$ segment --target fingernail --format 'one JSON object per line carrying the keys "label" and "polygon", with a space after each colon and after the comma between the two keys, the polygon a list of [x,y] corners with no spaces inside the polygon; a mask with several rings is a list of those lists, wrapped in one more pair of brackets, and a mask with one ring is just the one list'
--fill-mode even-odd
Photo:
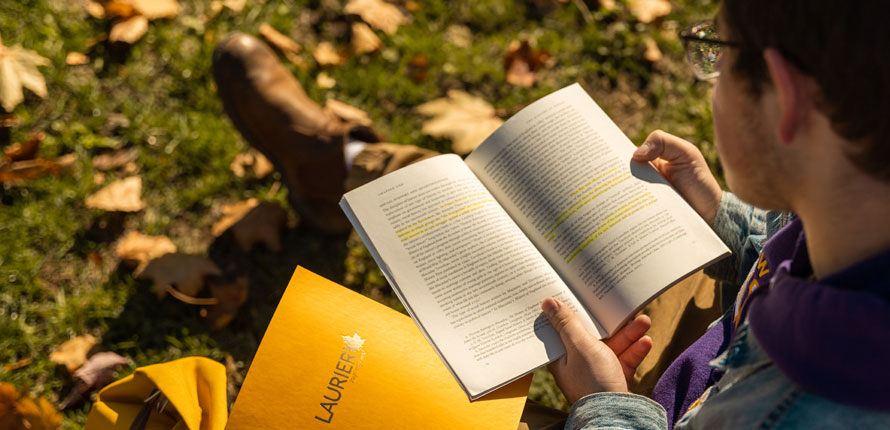
{"label": "fingernail", "polygon": [[545,300],[542,304],[543,311],[548,318],[553,317],[558,310],[560,306],[558,300],[554,298],[550,298]]}
{"label": "fingernail", "polygon": [[652,145],[648,142],[644,142],[643,144],[638,147],[635,151],[636,154],[642,155],[646,154],[652,149]]}

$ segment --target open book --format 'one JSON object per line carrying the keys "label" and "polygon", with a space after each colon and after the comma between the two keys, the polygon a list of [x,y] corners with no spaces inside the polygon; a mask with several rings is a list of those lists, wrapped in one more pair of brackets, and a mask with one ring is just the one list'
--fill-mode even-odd
{"label": "open book", "polygon": [[541,98],[512,117],[464,160],[455,155],[441,155],[407,166],[345,194],[340,204],[409,313],[470,398],[477,398],[565,354],[563,344],[540,310],[543,299],[555,296],[572,308],[592,334],[607,338],[662,291],[697,270],[729,254],[729,250],[698,215],[651,165],[630,161],[635,147],[577,83]]}

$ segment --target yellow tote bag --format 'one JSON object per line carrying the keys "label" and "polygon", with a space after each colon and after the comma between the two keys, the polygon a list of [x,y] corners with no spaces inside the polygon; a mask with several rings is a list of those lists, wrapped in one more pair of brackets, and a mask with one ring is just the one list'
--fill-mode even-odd
{"label": "yellow tote bag", "polygon": [[132,429],[157,430],[224,430],[227,418],[225,366],[213,360],[201,357],[188,357],[168,362],[137,368],[134,373],[111,384],[100,391],[88,417],[86,430],[128,430]]}

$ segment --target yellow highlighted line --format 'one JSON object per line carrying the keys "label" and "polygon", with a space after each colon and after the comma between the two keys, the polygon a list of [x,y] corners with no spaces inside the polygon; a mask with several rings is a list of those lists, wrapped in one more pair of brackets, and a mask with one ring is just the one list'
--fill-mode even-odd
{"label": "yellow highlighted line", "polygon": [[[613,213],[614,215],[604,225],[589,236],[575,249],[566,261],[570,263],[588,246],[594,242],[599,237],[615,225],[627,218],[631,215],[651,205],[655,204],[655,197],[647,193],[651,198],[641,201],[639,206],[633,207],[634,202],[628,204]],[[649,203],[641,204],[647,202]]]}
{"label": "yellow highlighted line", "polygon": [[[630,173],[625,173],[627,174],[617,176],[589,192],[566,210],[558,217],[555,225],[551,227],[545,235],[545,237],[549,235],[562,223],[582,207],[584,207],[594,199],[615,186],[631,177]],[[549,239],[551,242],[555,236],[555,233]],[[590,195],[598,191],[600,191],[592,196]]]}
{"label": "yellow highlighted line", "polygon": [[397,235],[398,234],[406,230],[419,225],[428,221],[436,217],[434,216],[430,216],[418,222],[408,226],[402,228],[396,231]]}
{"label": "yellow highlighted line", "polygon": [[483,207],[482,204],[486,203],[495,202],[491,199],[482,201],[466,206],[465,207],[449,213],[442,216],[447,216],[453,214],[455,214],[432,225],[425,229],[406,237],[401,238],[402,242],[417,236],[426,232],[444,223],[479,209]]}
{"label": "yellow highlighted line", "polygon": [[596,181],[605,176],[606,176],[619,169],[621,167],[616,167],[595,177],[579,188],[570,194],[570,196],[573,196],[581,191]]}
{"label": "yellow highlighted line", "polygon": [[487,194],[483,193],[474,193],[476,194],[471,194],[457,199],[451,202],[441,205],[440,208],[444,208],[451,205],[469,198],[481,196],[485,196]]}

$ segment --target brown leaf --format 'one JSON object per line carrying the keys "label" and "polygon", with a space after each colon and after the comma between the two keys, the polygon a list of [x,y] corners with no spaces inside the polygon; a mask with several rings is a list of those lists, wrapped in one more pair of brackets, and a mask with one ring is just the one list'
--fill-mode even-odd
{"label": "brown leaf", "polygon": [[468,27],[461,25],[450,25],[446,30],[446,39],[451,43],[457,47],[466,49],[470,47],[472,40],[472,32]]}
{"label": "brown leaf", "polygon": [[42,57],[33,51],[24,49],[19,46],[7,47],[0,43],[0,105],[8,112],[12,112],[14,108],[24,100],[23,88],[26,88],[43,99],[47,96],[47,89],[44,77],[36,67],[47,66],[51,63],[47,58]]}
{"label": "brown leaf", "polygon": [[127,0],[137,12],[149,20],[152,20],[162,18],[170,18],[176,16],[179,12],[181,8],[177,0]]}
{"label": "brown leaf", "polygon": [[57,175],[63,171],[71,167],[77,159],[77,155],[72,153],[60,157],[55,160],[35,159],[16,162],[8,164],[0,165],[0,183],[11,182],[15,182],[42,177],[50,174]]}
{"label": "brown leaf", "polygon": [[605,10],[612,10],[616,7],[616,3],[615,0],[599,0],[598,2],[600,7]]}
{"label": "brown leaf", "polygon": [[138,276],[151,260],[170,253],[174,253],[178,250],[176,246],[167,236],[153,236],[145,235],[135,231],[131,231],[119,241],[116,247],[116,251],[119,257],[123,260],[134,262],[138,265],[135,272]]}
{"label": "brown leaf", "polygon": [[650,23],[661,17],[668,15],[672,9],[671,3],[667,0],[628,0],[628,7],[631,13],[636,16],[639,21],[645,23]]}
{"label": "brown leaf", "polygon": [[217,237],[230,229],[241,250],[248,252],[258,243],[263,243],[270,251],[277,252],[281,250],[281,232],[286,224],[287,216],[286,211],[276,203],[270,202],[261,202],[253,198],[246,201],[224,206],[222,207],[223,218],[215,223],[212,228],[212,234]]}
{"label": "brown leaf", "polygon": [[427,78],[429,65],[427,59],[422,53],[418,53],[409,60],[408,66],[406,71],[408,75],[414,82],[418,83],[422,82]]}
{"label": "brown leaf", "polygon": [[532,48],[528,40],[524,39],[520,41],[515,40],[509,45],[507,54],[504,59],[504,65],[506,72],[506,80],[510,83],[514,85],[527,87],[533,85],[536,79],[536,72],[550,66],[550,54],[545,50],[537,50]]}
{"label": "brown leaf", "polygon": [[366,23],[375,28],[383,31],[389,35],[395,34],[401,24],[407,23],[407,19],[397,7],[382,0],[350,0],[345,7],[345,13],[359,15]]}
{"label": "brown leaf", "polygon": [[84,6],[88,14],[94,18],[99,19],[103,19],[106,15],[105,8],[100,2],[90,0],[86,2]]}
{"label": "brown leaf", "polygon": [[136,147],[120,149],[110,153],[97,156],[93,158],[92,163],[93,167],[100,170],[111,170],[134,161],[138,158],[139,152]]}
{"label": "brown leaf", "polygon": [[142,15],[134,15],[130,17],[116,22],[112,27],[109,34],[109,42],[123,42],[128,44],[132,44],[139,40],[147,32],[148,26],[148,19]]}
{"label": "brown leaf", "polygon": [[273,172],[275,168],[271,161],[267,158],[260,152],[254,151],[254,162],[253,166],[254,172],[256,178],[261,179],[265,177],[269,174]]}
{"label": "brown leaf", "polygon": [[351,27],[351,46],[353,53],[357,54],[357,55],[370,52],[374,52],[380,49],[382,45],[382,43],[379,38],[369,26],[362,22],[354,22]]}
{"label": "brown leaf", "polygon": [[651,37],[647,37],[644,43],[645,47],[644,58],[649,61],[653,63],[657,63],[662,59],[663,55],[658,46],[655,40]]}
{"label": "brown leaf", "polygon": [[89,57],[82,53],[72,51],[67,54],[65,61],[67,65],[72,66],[83,65],[88,64],[90,60]]}
{"label": "brown leaf", "polygon": [[145,208],[146,204],[142,201],[141,196],[142,181],[140,176],[132,176],[124,179],[117,180],[104,187],[88,197],[85,202],[88,208],[100,209],[106,211],[137,212]]}
{"label": "brown leaf", "polygon": [[302,47],[295,41],[289,37],[277,31],[267,23],[262,23],[259,29],[259,34],[264,38],[272,45],[282,52],[283,55],[290,61],[295,64],[301,63],[302,61],[297,55],[302,51]]}
{"label": "brown leaf", "polygon": [[[7,372],[11,372],[30,365],[33,361],[33,357],[25,357],[13,363],[9,363],[3,364],[3,369]],[[4,428],[1,425],[0,428]]]}
{"label": "brown leaf", "polygon": [[447,97],[434,100],[423,104],[417,107],[418,112],[432,118],[424,122],[421,131],[425,134],[435,137],[452,139],[452,150],[459,154],[466,154],[472,151],[486,138],[504,122],[497,116],[493,107],[484,100],[459,90],[450,90]]}
{"label": "brown leaf", "polygon": [[40,398],[36,401],[30,398],[20,398],[15,405],[16,414],[20,416],[21,428],[31,430],[53,430],[58,429],[62,422],[62,418],[50,402],[43,398]]}
{"label": "brown leaf", "polygon": [[330,111],[343,120],[347,122],[351,122],[359,125],[368,126],[372,126],[372,121],[368,114],[363,110],[335,99],[328,99],[325,103],[325,109]]}
{"label": "brown leaf", "polygon": [[251,148],[247,152],[237,154],[230,165],[230,170],[238,177],[244,177],[249,166],[254,170],[254,176],[259,179],[262,179],[274,170],[274,165],[261,153]]}
{"label": "brown leaf", "polygon": [[20,420],[15,411],[15,405],[18,398],[18,390],[11,384],[0,381],[0,429],[16,429],[20,428]]}
{"label": "brown leaf", "polygon": [[73,374],[80,379],[88,389],[95,389],[102,388],[114,379],[114,372],[120,367],[129,364],[129,360],[113,352],[98,352],[90,357],[86,364],[85,364]]}
{"label": "brown leaf", "polygon": [[221,275],[221,271],[214,262],[203,256],[178,253],[169,253],[150,261],[145,268],[137,277],[151,279],[154,283],[153,289],[160,300],[168,293],[168,287],[172,286],[184,294],[190,296],[196,296],[204,286],[204,277],[211,275]]}
{"label": "brown leaf", "polygon": [[138,13],[130,2],[123,0],[112,0],[102,3],[104,10],[104,16],[111,18],[120,18],[125,19],[133,16]]}
{"label": "brown leaf", "polygon": [[87,362],[87,355],[91,348],[98,342],[96,338],[90,334],[86,334],[67,341],[58,346],[50,355],[50,361],[62,365],[66,366],[69,372],[73,372]]}
{"label": "brown leaf", "polygon": [[330,42],[323,41],[318,44],[313,52],[313,56],[318,64],[322,66],[331,65],[339,65],[346,61],[344,57]]}
{"label": "brown leaf", "polygon": [[223,0],[222,3],[225,7],[231,10],[235,13],[240,13],[244,8],[246,4],[246,0]]}
{"label": "brown leaf", "polygon": [[206,318],[212,330],[218,330],[228,325],[236,315],[241,306],[245,303],[248,295],[248,289],[249,285],[247,276],[241,275],[233,282],[226,282],[219,278],[211,278],[208,283],[212,296],[218,300],[217,304],[202,312],[202,316]]}
{"label": "brown leaf", "polygon": [[24,143],[16,143],[4,149],[4,154],[10,162],[29,160],[35,158],[41,142],[45,139],[46,135],[42,132],[32,134]]}

